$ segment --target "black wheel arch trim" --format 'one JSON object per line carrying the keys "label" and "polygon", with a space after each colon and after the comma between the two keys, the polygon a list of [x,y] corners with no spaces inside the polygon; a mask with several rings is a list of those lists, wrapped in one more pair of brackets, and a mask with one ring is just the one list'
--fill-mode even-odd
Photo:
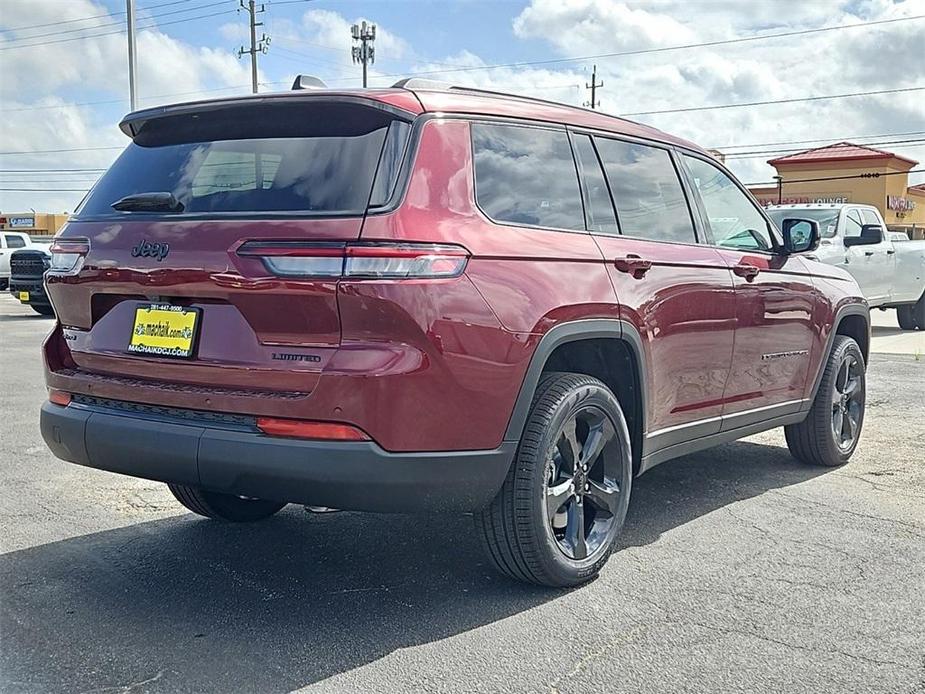
{"label": "black wheel arch trim", "polygon": [[619,319],[581,319],[562,323],[556,325],[543,335],[533,353],[512,412],[504,437],[505,442],[519,441],[523,431],[534,395],[545,365],[556,348],[568,343],[594,339],[613,339],[621,341],[629,347],[636,362],[636,366],[641,404],[640,417],[642,421],[642,437],[646,434],[646,374],[644,356],[643,339],[636,327],[627,321]]}
{"label": "black wheel arch trim", "polygon": [[865,354],[864,346],[860,345],[865,361],[865,370],[870,352],[870,309],[866,303],[851,303],[843,305],[836,310],[836,314],[822,354],[818,364],[810,395],[804,402],[802,411],[809,411],[819,389],[828,359],[832,351],[839,326],[846,317],[853,316],[860,316],[865,320],[868,347]]}

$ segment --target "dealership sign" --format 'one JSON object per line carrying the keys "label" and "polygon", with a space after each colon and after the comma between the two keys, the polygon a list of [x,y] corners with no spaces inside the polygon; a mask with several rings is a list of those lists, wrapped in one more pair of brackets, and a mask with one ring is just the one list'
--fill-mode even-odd
{"label": "dealership sign", "polygon": [[914,210],[916,206],[915,202],[900,196],[888,195],[887,198],[887,209],[898,212],[910,212]]}
{"label": "dealership sign", "polygon": [[30,216],[17,216],[8,218],[8,227],[12,229],[19,228],[34,228],[34,217]]}

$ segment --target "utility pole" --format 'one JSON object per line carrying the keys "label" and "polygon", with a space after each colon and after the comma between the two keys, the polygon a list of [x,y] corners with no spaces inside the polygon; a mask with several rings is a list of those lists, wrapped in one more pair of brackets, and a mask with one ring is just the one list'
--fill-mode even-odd
{"label": "utility pole", "polygon": [[603,80],[599,83],[597,82],[596,73],[596,65],[593,65],[592,79],[590,84],[586,83],[586,88],[591,90],[591,98],[590,102],[585,102],[584,106],[590,106],[591,109],[597,109],[595,108],[601,104],[596,98],[596,92],[597,88],[603,87]]}
{"label": "utility pole", "polygon": [[351,28],[351,32],[354,42],[359,41],[361,45],[353,45],[352,52],[353,63],[362,63],[363,77],[362,82],[363,88],[367,88],[367,63],[372,64],[375,60],[375,50],[372,44],[376,37],[376,25],[367,25],[365,20],[359,25],[354,24]]}
{"label": "utility pole", "polygon": [[130,110],[135,112],[137,103],[136,80],[136,68],[135,55],[136,51],[135,40],[135,31],[134,0],[126,0],[126,4],[128,48],[128,60],[130,103]]}
{"label": "utility pole", "polygon": [[263,26],[263,22],[257,22],[256,18],[258,14],[265,12],[265,5],[261,4],[258,7],[255,0],[239,0],[240,8],[248,11],[249,18],[250,40],[250,50],[246,49],[242,46],[239,50],[237,55],[239,59],[249,53],[251,57],[252,91],[255,95],[258,91],[257,53],[267,54],[270,39],[264,32],[258,42],[256,35],[256,27]]}
{"label": "utility pole", "polygon": [[778,205],[782,204],[782,189],[783,183],[782,176],[778,175],[773,177],[777,184],[777,203]]}

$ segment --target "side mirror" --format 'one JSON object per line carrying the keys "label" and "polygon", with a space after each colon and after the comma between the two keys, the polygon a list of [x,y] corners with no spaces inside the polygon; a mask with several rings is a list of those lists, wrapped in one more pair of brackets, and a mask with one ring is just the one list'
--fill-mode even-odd
{"label": "side mirror", "polygon": [[813,220],[794,218],[785,218],[781,225],[783,236],[785,253],[792,254],[814,251],[818,247],[820,240],[819,223]]}
{"label": "side mirror", "polygon": [[874,245],[882,242],[883,238],[883,227],[877,224],[866,224],[861,227],[860,236],[844,237],[844,245],[848,247],[860,245]]}

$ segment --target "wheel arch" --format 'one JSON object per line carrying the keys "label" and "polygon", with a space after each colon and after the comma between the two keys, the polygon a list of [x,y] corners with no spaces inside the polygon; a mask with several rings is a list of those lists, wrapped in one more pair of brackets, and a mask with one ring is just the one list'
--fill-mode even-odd
{"label": "wheel arch", "polygon": [[616,319],[587,319],[558,324],[543,335],[532,356],[505,433],[505,441],[518,441],[521,437],[537,386],[543,373],[551,371],[564,371],[584,374],[598,378],[614,392],[624,412],[630,431],[633,458],[634,474],[638,472],[646,426],[646,375],[642,337],[631,323]]}
{"label": "wheel arch", "polygon": [[803,409],[808,410],[816,396],[824,373],[826,364],[832,351],[836,335],[842,335],[850,337],[858,343],[866,364],[869,358],[870,348],[870,311],[867,305],[862,303],[852,303],[841,306],[837,311],[833,323],[833,328],[830,332],[820,359],[810,395]]}

